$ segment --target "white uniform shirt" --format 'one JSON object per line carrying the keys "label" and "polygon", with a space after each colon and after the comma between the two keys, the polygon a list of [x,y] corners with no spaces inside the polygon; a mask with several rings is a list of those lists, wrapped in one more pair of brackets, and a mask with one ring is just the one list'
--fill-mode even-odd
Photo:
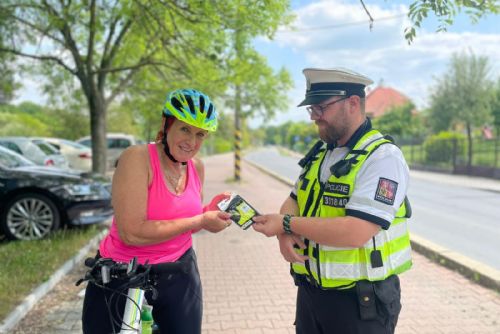
{"label": "white uniform shirt", "polygon": [[[356,177],[355,184],[352,194],[346,206],[346,214],[366,220],[381,226],[386,229],[388,228],[406,195],[409,182],[409,168],[400,149],[396,145],[388,144],[383,144],[372,153],[366,160],[361,167]],[[320,182],[325,183],[331,175],[330,167],[345,157],[350,149],[344,146],[335,148],[327,152],[321,168]],[[292,192],[292,198],[297,198],[298,180]]]}

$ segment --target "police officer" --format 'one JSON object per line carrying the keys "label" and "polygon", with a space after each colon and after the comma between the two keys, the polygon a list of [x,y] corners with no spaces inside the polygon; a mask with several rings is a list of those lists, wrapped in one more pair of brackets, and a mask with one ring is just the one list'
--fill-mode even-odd
{"label": "police officer", "polygon": [[409,178],[409,170],[402,153],[392,140],[373,128],[365,113],[365,87],[373,83],[369,78],[345,69],[320,69],[308,68],[303,71],[307,82],[306,98],[298,106],[305,106],[316,125],[321,139],[299,163],[303,169],[290,195],[283,203],[279,214],[263,215],[255,218],[254,229],[267,235],[278,237],[282,255],[291,265],[291,273],[298,288],[296,315],[296,332],[310,334],[319,333],[362,334],[379,333],[394,333],[401,306],[400,301],[400,287],[398,275],[411,267],[411,250],[406,220],[411,214],[406,195]]}

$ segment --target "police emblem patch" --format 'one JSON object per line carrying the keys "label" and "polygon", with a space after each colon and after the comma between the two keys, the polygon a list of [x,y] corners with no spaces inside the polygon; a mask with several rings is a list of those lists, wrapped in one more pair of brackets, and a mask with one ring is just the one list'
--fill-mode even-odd
{"label": "police emblem patch", "polygon": [[398,184],[397,182],[384,178],[380,178],[378,184],[375,195],[375,200],[389,205],[393,205],[394,203],[395,198],[397,190]]}

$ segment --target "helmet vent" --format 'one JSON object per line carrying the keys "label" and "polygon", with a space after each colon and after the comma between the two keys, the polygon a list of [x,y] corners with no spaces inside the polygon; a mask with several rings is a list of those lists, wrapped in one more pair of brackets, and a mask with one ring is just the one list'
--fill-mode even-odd
{"label": "helmet vent", "polygon": [[173,97],[171,101],[171,103],[175,108],[176,110],[182,114],[184,113],[183,110],[182,103],[175,97]]}
{"label": "helmet vent", "polygon": [[203,96],[200,95],[199,100],[200,108],[200,112],[203,113],[205,112],[205,98],[204,100]]}
{"label": "helmet vent", "polygon": [[212,103],[210,103],[207,114],[206,119],[210,119],[211,116],[214,108]]}
{"label": "helmet vent", "polygon": [[194,115],[196,115],[196,112],[192,98],[190,95],[185,95],[185,98],[189,106],[189,111]]}

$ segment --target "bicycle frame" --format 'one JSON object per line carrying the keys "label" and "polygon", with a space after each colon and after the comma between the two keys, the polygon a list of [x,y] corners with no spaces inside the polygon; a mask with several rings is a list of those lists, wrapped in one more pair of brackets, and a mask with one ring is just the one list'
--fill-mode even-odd
{"label": "bicycle frame", "polygon": [[144,300],[144,290],[136,288],[129,288],[127,300],[125,306],[124,313],[122,321],[122,328],[119,334],[140,333],[142,332],[141,313]]}
{"label": "bicycle frame", "polygon": [[[141,314],[145,297],[145,291],[150,289],[153,293],[152,298],[155,299],[156,291],[150,281],[150,274],[162,274],[187,273],[188,268],[185,263],[180,261],[158,264],[153,266],[146,264],[142,265],[137,263],[137,258],[133,258],[128,264],[124,263],[118,263],[109,258],[86,258],[85,265],[90,268],[83,277],[76,282],[77,286],[86,281],[96,283],[101,286],[109,282],[115,278],[127,278],[131,284],[129,286],[119,334],[142,333],[142,327]],[[112,317],[109,321],[113,322]]]}

